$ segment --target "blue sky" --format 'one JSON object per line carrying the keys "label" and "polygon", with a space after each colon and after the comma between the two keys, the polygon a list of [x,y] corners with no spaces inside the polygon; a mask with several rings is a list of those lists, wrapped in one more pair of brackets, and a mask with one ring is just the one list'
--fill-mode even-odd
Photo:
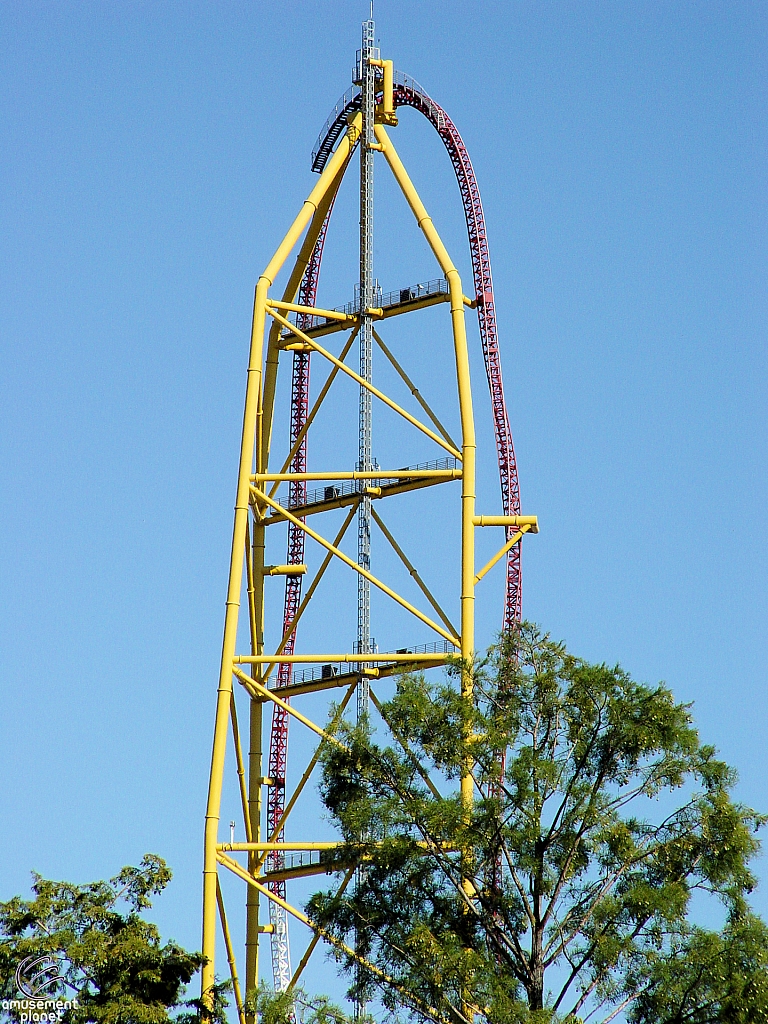
{"label": "blue sky", "polygon": [[[202,834],[253,286],[313,182],[308,156],[327,113],[348,84],[366,3],[4,2],[0,4],[2,158],[0,164],[1,457],[0,772],[0,899],[26,889],[32,867],[49,877],[83,880],[107,876],[151,850],[166,857],[176,876],[155,914],[165,934],[198,947]],[[543,532],[524,546],[524,610],[582,657],[621,664],[643,681],[666,680],[680,700],[693,701],[700,730],[740,772],[739,798],[768,810],[764,649],[767,611],[766,478],[766,8],[759,3],[378,3],[375,12],[382,50],[447,109],[467,143],[482,192],[491,247],[507,398],[519,463],[524,511],[538,514]],[[393,138],[466,280],[469,263],[458,192],[440,142],[414,112],[405,112]],[[381,167],[377,172],[377,270],[386,289],[438,276]],[[332,305],[351,300],[355,273],[355,189],[340,198],[320,296]],[[499,623],[499,581],[490,583],[477,632],[488,643]],[[762,863],[757,906],[768,913],[768,871]],[[484,386],[475,330],[472,368],[479,397]],[[433,371],[428,352],[414,357],[421,372]],[[484,477],[489,506],[494,497],[491,463]]]}

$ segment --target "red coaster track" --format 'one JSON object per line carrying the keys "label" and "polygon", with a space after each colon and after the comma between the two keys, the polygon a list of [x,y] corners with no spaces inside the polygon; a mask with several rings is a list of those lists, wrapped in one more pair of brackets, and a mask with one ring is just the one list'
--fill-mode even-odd
{"label": "red coaster track", "polygon": [[[270,737],[269,776],[274,781],[268,792],[267,811],[267,833],[271,838],[280,821],[285,807],[285,781],[287,758],[289,715],[283,708],[273,704],[273,717]],[[306,420],[309,406],[310,352],[295,351],[293,355],[289,445],[292,449]],[[333,204],[327,214],[300,287],[298,299],[300,305],[314,306],[325,239]],[[283,631],[288,630],[297,613],[301,597],[302,575],[286,575]],[[304,558],[305,532],[290,522],[288,528],[287,565],[302,565]],[[305,435],[290,465],[291,473],[305,473],[307,469],[307,439]],[[307,485],[304,479],[289,484],[289,503],[294,506],[304,504],[306,500]],[[291,682],[291,663],[281,663],[278,668],[277,685],[284,686]],[[269,870],[279,870],[282,866],[283,854],[275,852],[268,855]],[[287,898],[285,881],[278,881],[270,884],[270,889],[283,899]],[[294,654],[296,631],[294,627],[284,649],[286,654]],[[296,325],[301,329],[309,326],[309,317],[300,313]],[[275,841],[283,842],[282,829]]]}
{"label": "red coaster track", "polygon": [[[519,515],[521,511],[519,482],[512,436],[505,403],[488,242],[481,197],[469,155],[457,129],[443,109],[409,76],[395,72],[394,106],[410,106],[421,112],[436,129],[450,157],[458,182],[465,214],[472,262],[475,298],[481,342],[491,398],[504,515]],[[269,758],[269,776],[275,781],[269,792],[267,811],[267,832],[271,837],[280,820],[285,806],[285,784],[289,715],[275,704],[273,711]],[[353,88],[342,97],[326,123],[312,155],[312,170],[320,172],[348,123],[348,115],[360,106],[359,91]],[[306,420],[308,409],[310,353],[294,352],[290,420],[290,442],[291,448]],[[505,631],[522,618],[521,545],[517,544],[508,553],[503,625]],[[301,285],[299,303],[314,306],[325,239],[330,215],[329,211]],[[286,576],[284,631],[290,627],[299,606],[302,576]],[[287,564],[301,564],[304,559],[304,532],[291,524],[289,528]],[[291,463],[291,472],[306,472],[306,436]],[[306,499],[306,483],[298,481],[290,484],[290,503],[298,505]],[[285,685],[291,681],[291,665],[280,663],[276,684]],[[269,888],[285,899],[285,882],[273,882]],[[294,652],[295,628],[285,648],[287,655]],[[270,869],[280,868],[278,853],[270,856]],[[288,951],[273,949],[273,961],[281,960]],[[273,935],[274,946],[286,939]]]}

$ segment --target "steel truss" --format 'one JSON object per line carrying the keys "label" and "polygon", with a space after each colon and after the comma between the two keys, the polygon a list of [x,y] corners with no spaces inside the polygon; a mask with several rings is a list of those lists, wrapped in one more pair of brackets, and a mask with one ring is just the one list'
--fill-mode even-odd
{"label": "steel truss", "polygon": [[[377,97],[372,135],[363,136],[363,116],[355,110],[355,95],[341,107],[346,126],[325,148],[320,178],[256,286],[230,568],[205,831],[202,998],[210,1006],[214,981],[217,917],[221,926],[239,1019],[246,1024],[244,1000],[217,871],[222,866],[247,883],[245,992],[257,987],[260,937],[271,936],[275,987],[294,987],[319,941],[340,945],[287,900],[286,881],[323,871],[322,853],[336,844],[285,841],[284,829],[327,744],[339,742],[334,735],[346,707],[362,685],[404,670],[436,668],[456,654],[469,666],[474,652],[474,588],[499,560],[508,557],[505,625],[519,617],[519,549],[524,533],[538,531],[536,517],[520,515],[517,475],[503,396],[490,271],[482,209],[467,152],[447,116],[415,89],[371,48],[369,60],[376,67]],[[438,288],[404,290],[384,307],[372,307],[365,299],[336,311],[316,308],[316,290],[325,236],[336,192],[358,146],[365,160],[380,152],[405,197],[444,277]],[[307,470],[307,437],[313,421],[339,374],[351,377],[369,402],[384,403],[444,454],[442,459],[395,471],[361,463],[355,470]],[[382,654],[371,649],[337,653],[296,653],[296,627],[334,559],[343,563],[370,587],[378,589],[441,639],[433,643]],[[397,124],[397,105],[414,105],[431,119],[445,140],[460,179],[473,183],[462,191],[473,254],[476,299],[464,296],[460,278],[384,127]],[[457,630],[375,508],[387,497],[453,483],[460,485],[460,622]],[[436,303],[449,304],[461,429],[461,439],[455,443],[373,325],[391,316],[409,314]],[[477,307],[492,397],[497,450],[502,476],[502,515],[475,514],[475,435],[464,315],[467,306]],[[362,503],[429,603],[428,614],[342,550],[344,538]],[[344,360],[365,325],[378,346],[418,402],[430,425],[406,410],[372,383],[369,373],[356,373]],[[218,841],[226,745],[231,734],[240,789],[245,843]],[[290,351],[292,360],[289,449],[278,470],[270,468],[278,366]],[[286,800],[287,736],[291,717],[320,739],[293,794]],[[285,577],[283,637],[267,651],[264,635],[265,581],[276,574]],[[305,693],[346,688],[332,723],[323,727],[289,702]],[[485,527],[503,527],[507,542],[479,572],[475,567],[474,530]],[[286,922],[290,915],[309,929],[312,937],[294,972],[289,971]],[[268,527],[288,523],[288,560],[282,565],[266,564]],[[250,745],[247,768],[238,724],[235,683],[248,694]],[[306,538],[324,550],[324,558],[302,598]],[[309,371],[312,352],[331,366],[310,409]],[[299,241],[299,252],[280,300],[269,295],[275,277]],[[245,597],[251,639],[248,654],[236,650],[239,607]],[[273,706],[268,775],[263,776],[263,706]],[[347,509],[342,525],[332,540],[322,533],[323,512]],[[346,335],[337,356],[321,343],[334,334]],[[463,799],[472,802],[472,781],[469,767],[460,781]],[[388,984],[381,972],[345,947],[364,969]],[[270,923],[260,923],[261,896],[270,904]],[[471,675],[465,671],[460,685],[467,696],[471,691]],[[309,480],[324,483],[321,494],[307,492]],[[338,891],[349,885],[355,867],[350,865]],[[318,667],[298,674],[293,669],[301,664]],[[262,793],[267,788],[266,815],[262,813]],[[287,483],[287,498],[277,493]]]}

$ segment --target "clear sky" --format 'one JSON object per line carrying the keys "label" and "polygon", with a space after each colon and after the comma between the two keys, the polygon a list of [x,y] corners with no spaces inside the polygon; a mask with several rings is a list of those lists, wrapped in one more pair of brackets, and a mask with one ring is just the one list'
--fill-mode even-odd
{"label": "clear sky", "polygon": [[[198,948],[204,808],[223,613],[253,286],[313,182],[309,154],[328,111],[347,86],[367,2],[2,2],[0,6],[0,260],[1,465],[0,600],[0,899],[27,890],[30,870],[79,881],[108,876],[149,850],[166,856],[176,876],[155,914],[165,934]],[[524,550],[524,611],[585,658],[621,664],[642,681],[666,680],[680,700],[693,701],[700,730],[740,772],[739,798],[768,811],[765,655],[767,598],[766,115],[768,8],[755,2],[550,2],[469,4],[376,0],[377,33],[383,51],[448,110],[468,145],[482,193],[492,254],[507,399],[520,470],[524,511],[540,516],[541,532]],[[428,124],[406,111],[395,141],[467,280],[469,264],[458,193],[447,158]],[[377,219],[377,268],[385,290],[439,275],[399,209],[383,172]],[[342,199],[321,296],[334,305],[353,298],[354,194]],[[481,613],[479,635],[488,643],[501,618],[498,580]],[[763,861],[757,906],[768,914],[768,872]],[[472,329],[474,387],[485,387]]]}

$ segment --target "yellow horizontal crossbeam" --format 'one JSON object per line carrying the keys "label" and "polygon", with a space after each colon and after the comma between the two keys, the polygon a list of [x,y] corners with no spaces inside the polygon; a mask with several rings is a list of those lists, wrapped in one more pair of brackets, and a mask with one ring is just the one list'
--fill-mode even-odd
{"label": "yellow horizontal crossbeam", "polygon": [[318,678],[297,683],[291,683],[275,687],[286,700],[296,696],[301,696],[311,693],[321,692],[325,690],[343,687],[348,685],[359,678],[359,674],[356,670],[336,674],[325,678]]}
{"label": "yellow horizontal crossbeam", "polygon": [[353,314],[347,314],[341,311],[335,310],[330,310],[287,302],[279,300],[269,299],[266,304],[268,309],[277,309],[287,311],[291,311],[320,317],[341,322],[356,321],[357,317]]}
{"label": "yellow horizontal crossbeam", "polygon": [[307,565],[301,564],[267,565],[263,567],[262,573],[267,576],[284,575],[303,575],[307,573]]}
{"label": "yellow horizontal crossbeam", "polygon": [[537,516],[503,515],[475,515],[473,518],[473,525],[481,527],[504,526],[527,527],[530,532],[535,533],[539,533]]}
{"label": "yellow horizontal crossbeam", "polygon": [[[387,319],[399,315],[411,312],[437,304],[451,301],[450,292],[439,292],[426,295],[418,296],[393,306],[383,308],[381,319]],[[470,308],[476,308],[476,302],[463,295],[463,303]]]}
{"label": "yellow horizontal crossbeam", "polygon": [[410,414],[377,388],[304,333],[274,310],[269,310],[272,317],[289,329],[293,334],[329,361],[344,373],[415,427],[456,458],[461,459],[461,452],[453,446],[448,444],[445,440]]}
{"label": "yellow horizontal crossbeam", "polygon": [[[436,652],[424,653],[367,653],[363,655],[359,653],[331,654],[299,654],[287,655],[283,654],[259,655],[235,655],[233,660],[235,664],[266,664],[274,662],[302,664],[345,663],[356,664],[362,661],[369,662],[404,662],[409,663],[422,662],[430,662],[442,660],[451,655]],[[249,683],[253,684],[254,680],[246,676]],[[458,642],[451,641],[458,648]]]}
{"label": "yellow horizontal crossbeam", "polygon": [[343,744],[294,708],[256,680],[242,672],[233,666],[233,672],[236,677],[247,686],[248,691],[272,701],[316,734],[344,749],[347,749]]}
{"label": "yellow horizontal crossbeam", "polygon": [[[366,495],[376,500],[425,488],[452,482],[453,477],[436,477],[430,476],[382,482],[382,486],[369,486],[347,493],[340,493],[335,497],[290,506],[292,512],[302,519],[310,515],[319,515],[329,511],[355,505]],[[268,514],[262,513],[261,521],[266,526],[275,525],[285,521],[284,515],[276,512]],[[252,503],[258,504],[258,500],[251,492]],[[274,497],[278,484],[269,492]]]}
{"label": "yellow horizontal crossbeam", "polygon": [[449,292],[438,292],[430,295],[418,296],[383,310],[383,315],[382,319],[387,319],[405,313],[411,312],[437,304],[451,301]]}
{"label": "yellow horizontal crossbeam", "polygon": [[217,849],[224,851],[251,852],[276,852],[283,851],[287,852],[318,851],[332,850],[344,845],[344,843],[338,842],[259,842],[225,843],[217,844]]}
{"label": "yellow horizontal crossbeam", "polygon": [[315,481],[348,480],[375,480],[422,478],[431,478],[451,480],[461,478],[462,470],[458,467],[453,469],[415,470],[402,469],[398,470],[346,471],[309,472],[301,473],[260,473],[252,474],[249,479],[253,483],[266,482]]}

